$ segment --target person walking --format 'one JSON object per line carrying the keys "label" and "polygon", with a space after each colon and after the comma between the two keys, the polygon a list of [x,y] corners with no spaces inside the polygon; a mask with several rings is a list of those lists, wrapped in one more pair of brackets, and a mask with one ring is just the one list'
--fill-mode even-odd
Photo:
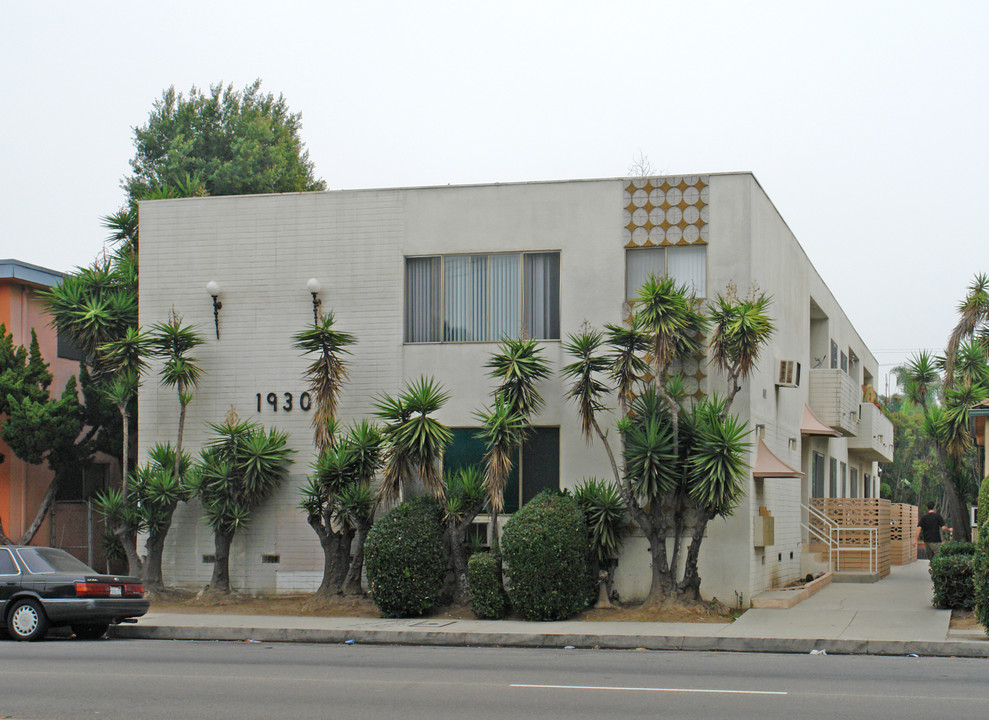
{"label": "person walking", "polygon": [[915,540],[915,544],[919,546],[922,539],[925,546],[927,558],[932,559],[938,547],[942,543],[941,530],[952,531],[946,525],[944,519],[935,509],[935,503],[931,501],[927,503],[928,512],[920,517],[917,528]]}

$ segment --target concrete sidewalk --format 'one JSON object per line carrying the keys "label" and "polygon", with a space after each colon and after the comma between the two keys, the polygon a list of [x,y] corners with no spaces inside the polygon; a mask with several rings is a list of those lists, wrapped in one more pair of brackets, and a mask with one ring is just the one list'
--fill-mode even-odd
{"label": "concrete sidewalk", "polygon": [[989,657],[989,638],[981,631],[949,632],[950,611],[931,607],[932,590],[927,561],[918,561],[906,566],[893,566],[890,576],[874,584],[832,583],[812,597],[789,609],[750,609],[733,623],[674,623],[569,621],[546,622],[425,619],[342,618],[164,613],[149,613],[135,625],[119,625],[110,631],[115,637],[136,638],[278,642],[364,643],[467,646],[553,647],[671,650],[705,650],[804,653],[823,650],[831,654],[852,654]]}

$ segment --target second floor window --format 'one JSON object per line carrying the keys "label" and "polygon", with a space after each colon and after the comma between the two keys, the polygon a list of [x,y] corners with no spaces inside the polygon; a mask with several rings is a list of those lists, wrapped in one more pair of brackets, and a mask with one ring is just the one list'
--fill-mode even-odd
{"label": "second floor window", "polygon": [[536,339],[560,339],[560,252],[534,252],[473,255],[459,255],[412,257],[406,259],[405,298],[405,341],[411,343],[434,342],[472,342],[497,341],[524,333]]}

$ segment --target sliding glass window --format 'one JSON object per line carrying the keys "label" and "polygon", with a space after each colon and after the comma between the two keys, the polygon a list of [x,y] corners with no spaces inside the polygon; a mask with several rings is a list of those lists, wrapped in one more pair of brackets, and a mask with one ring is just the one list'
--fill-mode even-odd
{"label": "sliding glass window", "polygon": [[414,257],[406,258],[405,317],[405,341],[410,343],[433,342],[467,342],[496,341],[525,332],[536,339],[558,339],[560,335],[559,277],[559,252],[546,253],[519,253]]}

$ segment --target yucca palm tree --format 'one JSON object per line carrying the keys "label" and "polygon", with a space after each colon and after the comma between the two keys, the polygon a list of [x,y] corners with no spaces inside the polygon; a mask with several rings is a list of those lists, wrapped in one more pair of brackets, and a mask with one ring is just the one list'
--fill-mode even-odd
{"label": "yucca palm tree", "polygon": [[712,330],[710,343],[711,361],[728,379],[728,392],[723,410],[727,414],[736,395],[741,390],[741,382],[749,378],[756,367],[762,350],[776,329],[768,313],[771,297],[763,293],[752,293],[748,298],[738,299],[730,289],[729,295],[717,295],[710,310]]}
{"label": "yucca palm tree", "polygon": [[230,548],[236,532],[247,525],[253,512],[288,475],[292,451],[287,444],[287,435],[275,429],[266,430],[258,423],[241,420],[232,412],[223,423],[208,423],[214,436],[201,452],[199,460],[191,475],[190,490],[200,497],[206,518],[214,533],[215,557],[212,577],[205,590],[209,593],[230,593],[229,558]]}
{"label": "yucca palm tree", "polygon": [[179,501],[189,499],[185,481],[188,458],[183,448],[187,409],[193,398],[203,372],[202,368],[191,352],[205,342],[194,327],[182,325],[182,317],[173,308],[167,321],[156,323],[148,337],[151,354],[161,359],[160,386],[175,389],[179,405],[179,412],[175,450],[168,446],[155,450],[150,457],[160,463],[171,460],[170,483],[174,483],[175,489],[160,483],[150,486],[158,491],[154,505],[157,517],[153,532],[149,529],[144,576],[146,586],[153,592],[164,589],[161,565],[165,539],[170,527],[174,511]]}
{"label": "yucca palm tree", "polygon": [[982,273],[977,275],[970,284],[966,295],[958,307],[960,317],[950,336],[946,352],[945,381],[948,386],[953,384],[955,375],[954,368],[959,348],[966,338],[976,338],[978,344],[983,350],[984,355],[989,356],[989,275]]}
{"label": "yucca palm tree", "polygon": [[[729,410],[742,382],[752,373],[773,331],[768,296],[754,292],[742,300],[733,289],[714,299],[706,316],[689,290],[669,279],[651,276],[640,289],[627,327],[607,326],[607,336],[586,327],[569,337],[563,348],[573,360],[564,367],[564,374],[571,382],[567,396],[576,406],[585,439],[599,438],[608,453],[614,474],[614,485],[634,523],[644,532],[652,557],[652,580],[647,604],[672,599],[695,601],[700,600],[697,565],[704,530],[711,518],[731,514],[741,494],[747,474],[745,428]],[[725,399],[709,398],[689,406],[684,379],[677,371],[677,365],[701,353],[704,335],[712,326],[711,361],[728,379],[729,394]],[[617,424],[622,444],[620,466],[598,419],[601,412],[609,411],[606,397],[615,392],[622,415]],[[689,526],[691,531],[684,560],[679,559]],[[606,342],[612,352],[602,351]]]}
{"label": "yucca palm tree", "polygon": [[321,452],[331,444],[331,419],[336,417],[340,397],[347,377],[347,366],[343,356],[350,354],[349,347],[357,341],[353,335],[334,329],[334,314],[330,312],[320,317],[310,328],[295,335],[294,344],[306,354],[315,354],[315,358],[307,368],[305,374],[314,403],[312,423],[316,450]]}
{"label": "yucca palm tree", "polygon": [[377,502],[373,481],[383,461],[385,443],[380,428],[367,420],[353,425],[343,437],[337,437],[334,422],[327,446],[317,457],[307,484],[300,491],[300,507],[307,513],[307,520],[318,536],[324,555],[323,579],[314,596],[322,600],[337,593],[360,594],[365,537],[370,528]]}
{"label": "yucca palm tree", "polygon": [[490,512],[489,531],[493,546],[497,547],[497,516],[504,508],[504,491],[515,461],[531,426],[532,417],[540,412],[544,402],[537,386],[550,375],[551,371],[539,343],[534,339],[522,336],[514,338],[504,338],[486,364],[490,376],[499,383],[492,392],[493,401],[490,407],[476,414],[482,425],[480,436],[486,445],[484,474]]}
{"label": "yucca palm tree", "polygon": [[464,606],[469,600],[467,533],[477,515],[481,512],[488,499],[484,473],[478,466],[466,466],[445,475],[446,491],[444,501],[444,512],[449,538],[451,558],[455,581],[454,594],[454,602]]}
{"label": "yucca palm tree", "polygon": [[587,478],[574,487],[574,497],[584,512],[590,534],[590,542],[591,564],[593,575],[599,579],[601,590],[597,607],[608,607],[614,578],[614,571],[628,531],[628,520],[627,507],[617,484],[595,478]]}
{"label": "yucca palm tree", "polygon": [[389,503],[400,498],[404,490],[415,480],[421,482],[426,490],[437,497],[443,498],[444,488],[441,472],[441,462],[446,447],[452,441],[452,431],[432,416],[442,408],[449,396],[434,379],[423,377],[411,382],[396,398],[384,393],[376,402],[376,415],[385,421],[384,434],[388,444],[386,459],[379,489],[379,498]]}

